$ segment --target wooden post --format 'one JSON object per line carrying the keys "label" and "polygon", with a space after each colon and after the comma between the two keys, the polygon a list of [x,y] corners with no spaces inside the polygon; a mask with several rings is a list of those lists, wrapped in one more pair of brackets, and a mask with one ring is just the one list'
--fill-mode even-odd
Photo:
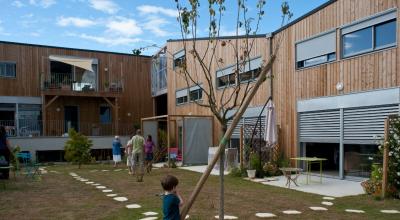
{"label": "wooden post", "polygon": [[389,152],[388,145],[385,143],[388,141],[389,131],[389,118],[387,118],[385,119],[384,128],[384,141],[383,148],[384,146],[383,155],[383,162],[382,187],[382,198],[384,198],[386,197],[386,193],[388,176],[388,159],[389,161],[388,154],[388,150]]}
{"label": "wooden post", "polygon": [[170,118],[171,117],[167,116],[167,154],[168,162],[167,160],[168,166],[169,168],[170,166]]}
{"label": "wooden post", "polygon": [[118,98],[115,98],[115,121],[116,131],[116,135],[119,135],[119,107]]}
{"label": "wooden post", "polygon": [[240,169],[243,170],[244,164],[244,155],[243,148],[244,148],[243,144],[244,140],[243,135],[244,135],[243,126],[241,126],[240,129]]}

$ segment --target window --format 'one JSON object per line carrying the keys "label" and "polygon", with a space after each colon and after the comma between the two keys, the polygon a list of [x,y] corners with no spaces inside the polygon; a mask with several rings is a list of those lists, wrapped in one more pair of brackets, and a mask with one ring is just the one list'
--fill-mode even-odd
{"label": "window", "polygon": [[330,31],[300,42],[296,44],[295,49],[296,47],[296,68],[298,69],[317,65],[329,62],[336,60],[336,30]]}
{"label": "window", "polygon": [[176,92],[176,105],[180,105],[188,102],[188,89],[186,88],[181,90],[180,90]]}
{"label": "window", "polygon": [[[241,83],[248,82],[257,79],[260,73],[262,61],[262,57],[258,57],[252,59],[246,63],[242,69],[243,70],[240,70],[238,82]],[[236,65],[233,65],[217,71],[217,87],[220,88],[237,85],[236,84],[236,80],[235,75]]]}
{"label": "window", "polygon": [[348,57],[364,53],[386,48],[391,47],[396,45],[396,19],[397,13],[395,9],[391,9],[371,18],[356,22],[346,27],[342,28],[342,53],[343,57]]}
{"label": "window", "polygon": [[185,63],[186,60],[185,55],[185,51],[184,49],[178,52],[173,55],[173,68],[175,69],[177,67],[182,67]]}
{"label": "window", "polygon": [[107,106],[101,106],[100,109],[100,123],[103,124],[108,124],[112,123],[111,112],[111,108]]}
{"label": "window", "polygon": [[189,88],[190,94],[189,92],[190,100],[190,101],[194,101],[201,100],[202,98],[202,92],[201,85],[199,86],[194,86]]}
{"label": "window", "polygon": [[15,78],[16,76],[16,63],[14,62],[0,62],[0,77],[4,77]]}

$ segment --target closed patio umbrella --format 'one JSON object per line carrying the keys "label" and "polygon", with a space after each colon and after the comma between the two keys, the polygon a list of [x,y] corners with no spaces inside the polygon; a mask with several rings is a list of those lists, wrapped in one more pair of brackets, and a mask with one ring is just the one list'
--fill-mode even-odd
{"label": "closed patio umbrella", "polygon": [[275,107],[271,99],[267,104],[266,108],[266,115],[265,132],[264,139],[266,142],[267,147],[272,147],[277,141],[276,119],[275,116]]}

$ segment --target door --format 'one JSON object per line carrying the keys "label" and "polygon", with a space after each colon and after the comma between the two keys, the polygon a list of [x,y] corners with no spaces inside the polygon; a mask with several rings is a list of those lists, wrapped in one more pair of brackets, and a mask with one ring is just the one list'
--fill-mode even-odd
{"label": "door", "polygon": [[67,132],[68,132],[69,128],[74,128],[78,133],[79,131],[79,119],[78,110],[78,106],[64,106],[64,131]]}

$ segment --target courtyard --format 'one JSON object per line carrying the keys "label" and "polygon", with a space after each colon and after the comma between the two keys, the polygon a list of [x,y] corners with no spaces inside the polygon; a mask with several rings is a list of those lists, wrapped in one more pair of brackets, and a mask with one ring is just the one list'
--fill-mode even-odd
{"label": "courtyard", "polygon": [[[6,189],[0,188],[0,219],[143,219],[161,219],[162,213],[162,199],[157,195],[161,193],[160,179],[167,174],[176,175],[180,181],[178,188],[184,200],[188,198],[200,176],[199,173],[180,169],[160,168],[154,170],[144,178],[144,182],[138,183],[134,177],[129,176],[124,166],[113,168],[108,164],[98,164],[94,165],[85,165],[79,170],[76,165],[56,165],[44,167],[45,172],[38,178],[32,179],[26,178],[21,174],[17,175],[17,181],[11,178],[6,185]],[[272,213],[279,219],[398,219],[400,214],[389,214],[381,213],[381,210],[400,210],[400,203],[396,200],[388,199],[384,201],[375,200],[372,196],[363,195],[342,197],[329,200],[332,204],[328,205],[321,204],[324,200],[322,195],[306,193],[284,188],[261,184],[228,175],[225,180],[225,214],[238,217],[238,219],[260,219],[254,215],[260,213]],[[219,187],[218,176],[210,176],[205,186],[190,212],[190,219],[213,219],[218,213],[218,191]],[[295,210],[302,213],[293,215],[283,214],[284,210]],[[362,210],[366,213],[347,213],[345,209]],[[309,207],[322,207],[328,209],[324,211],[314,211]],[[116,201],[115,197],[126,197],[127,201]],[[133,204],[140,205],[130,209],[125,206]],[[143,214],[158,214],[149,217]]]}

